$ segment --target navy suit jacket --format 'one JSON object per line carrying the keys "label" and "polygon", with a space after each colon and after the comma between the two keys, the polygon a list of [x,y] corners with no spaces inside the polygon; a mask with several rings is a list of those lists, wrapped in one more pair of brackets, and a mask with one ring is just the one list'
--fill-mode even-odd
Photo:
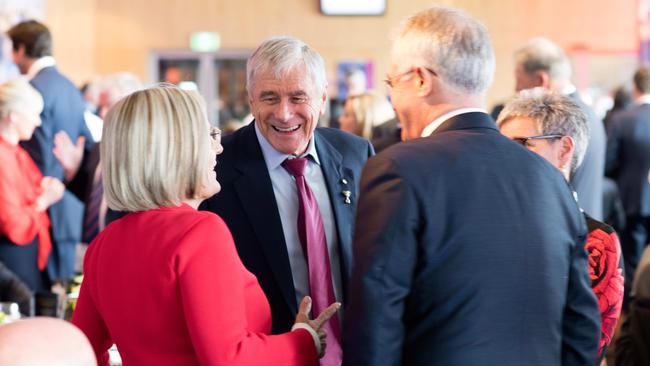
{"label": "navy suit jacket", "polygon": [[569,95],[580,107],[587,117],[589,129],[589,141],[582,164],[576,170],[571,177],[571,183],[578,195],[578,201],[583,210],[596,220],[603,221],[603,184],[605,172],[606,138],[606,134],[604,126],[601,120],[597,118],[592,109],[581,100],[577,93]]}
{"label": "navy suit jacket", "polygon": [[[232,233],[240,258],[249,271],[255,274],[269,301],[272,313],[272,333],[277,334],[289,331],[294,322],[297,311],[296,297],[287,249],[270,176],[252,123],[222,140],[224,151],[218,158],[217,178],[223,188],[219,193],[204,202],[201,208],[217,213],[225,221]],[[315,144],[330,197],[337,230],[344,290],[352,268],[352,238],[354,213],[358,194],[358,184],[362,168],[366,161],[374,152],[368,141],[338,130],[326,128],[317,128],[314,133]],[[342,193],[346,190],[351,192],[351,204],[346,204]]]}
{"label": "navy suit jacket", "polygon": [[[79,90],[64,76],[54,67],[45,67],[29,83],[39,91],[44,101],[44,108],[41,114],[42,124],[35,131],[31,140],[20,143],[30,155],[44,176],[51,176],[63,181],[63,169],[52,153],[54,135],[60,131],[65,131],[74,142],[81,135],[85,136],[87,150],[94,143],[90,132],[85,123],[84,116],[85,104]],[[67,279],[73,276],[74,265],[75,245],[80,241],[83,213],[83,204],[70,191],[66,190],[62,199],[48,209],[50,217],[53,248],[48,265],[48,273],[51,279]]]}
{"label": "navy suit jacket", "polygon": [[344,324],[344,365],[355,366],[427,365],[464,366],[492,364],[511,365],[591,365],[595,363],[600,331],[600,317],[596,299],[591,289],[584,243],[587,232],[585,221],[563,176],[544,159],[502,136],[489,116],[483,113],[466,113],[447,120],[431,136],[393,146],[369,160],[363,172],[354,239],[354,265]]}
{"label": "navy suit jacket", "polygon": [[627,216],[639,216],[646,217],[650,216],[650,104],[641,104],[615,114],[610,126],[607,151],[607,174],[617,181],[622,202]]}

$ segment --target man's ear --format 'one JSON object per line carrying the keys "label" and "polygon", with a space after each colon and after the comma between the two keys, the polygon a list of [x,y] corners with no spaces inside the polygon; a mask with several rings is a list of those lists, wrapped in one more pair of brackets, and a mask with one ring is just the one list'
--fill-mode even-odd
{"label": "man's ear", "polygon": [[551,85],[551,81],[550,77],[548,73],[544,71],[536,71],[535,74],[535,80],[537,84],[537,86],[540,86],[546,89],[550,89]]}
{"label": "man's ear", "polygon": [[326,86],[323,92],[322,99],[322,101],[320,113],[321,116],[324,116],[326,111],[327,95],[327,86]]}
{"label": "man's ear", "polygon": [[417,90],[416,95],[422,97],[430,95],[435,89],[435,84],[440,81],[430,72],[421,67],[416,67],[414,80],[417,82]]}
{"label": "man's ear", "polygon": [[558,152],[558,159],[561,170],[570,169],[573,155],[575,150],[575,147],[573,138],[569,136],[564,136],[560,139],[561,147]]}

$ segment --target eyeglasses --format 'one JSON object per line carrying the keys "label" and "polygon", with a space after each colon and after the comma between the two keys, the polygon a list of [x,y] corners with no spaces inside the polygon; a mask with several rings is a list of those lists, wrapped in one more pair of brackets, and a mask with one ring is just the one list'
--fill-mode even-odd
{"label": "eyeglasses", "polygon": [[213,141],[216,142],[219,140],[221,133],[220,129],[219,129],[215,127],[211,127],[209,133],[210,136]]}
{"label": "eyeglasses", "polygon": [[[399,79],[416,71],[418,67],[412,67],[407,71],[391,77],[388,74],[384,80],[384,82],[389,88],[393,88]],[[434,76],[438,76],[436,72],[430,68],[426,67],[419,67],[429,72]]]}
{"label": "eyeglasses", "polygon": [[564,135],[558,134],[551,134],[547,135],[542,135],[527,137],[516,137],[512,138],[513,141],[525,147],[529,147],[531,146],[529,142],[531,140],[549,140],[558,139],[564,137]]}

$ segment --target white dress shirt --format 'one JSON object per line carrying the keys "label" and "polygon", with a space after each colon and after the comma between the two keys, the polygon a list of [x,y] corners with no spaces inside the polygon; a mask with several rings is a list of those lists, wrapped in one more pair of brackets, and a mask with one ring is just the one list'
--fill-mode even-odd
{"label": "white dress shirt", "polygon": [[31,65],[29,69],[25,75],[25,77],[28,81],[32,79],[43,69],[47,67],[51,67],[56,65],[55,59],[51,56],[45,56],[38,59]]}
{"label": "white dress shirt", "polygon": [[644,94],[639,97],[635,101],[637,105],[646,104],[650,104],[650,94]]}
{"label": "white dress shirt", "polygon": [[[299,304],[303,297],[310,294],[307,263],[298,234],[297,221],[299,204],[297,189],[294,178],[280,165],[288,158],[296,156],[281,153],[274,149],[261,133],[256,122],[255,130],[273,186],[274,193],[280,216],[288,253],[296,296],[296,304]],[[342,297],[341,268],[336,227],[329,195],[323,173],[320,167],[320,161],[316,149],[313,136],[309,143],[307,150],[301,157],[307,157],[308,162],[304,174],[306,181],[316,198],[321,214],[327,242],[335,295],[337,301],[341,301]]]}
{"label": "white dress shirt", "polygon": [[468,113],[477,112],[486,113],[485,109],[477,108],[460,108],[448,112],[438,117],[424,128],[421,134],[421,137],[427,137],[431,135],[440,125],[449,119],[456,116],[461,114]]}

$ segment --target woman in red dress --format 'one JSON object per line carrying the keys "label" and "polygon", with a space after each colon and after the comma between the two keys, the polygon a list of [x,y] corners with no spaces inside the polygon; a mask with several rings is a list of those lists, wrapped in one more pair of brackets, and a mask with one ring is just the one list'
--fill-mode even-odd
{"label": "woman in red dress", "polygon": [[49,231],[50,223],[46,209],[62,197],[65,187],[58,179],[51,177],[43,177],[36,165],[26,151],[20,147],[19,142],[29,140],[32,136],[34,131],[41,123],[39,115],[43,107],[43,99],[36,90],[23,80],[13,80],[0,85],[0,260],[26,284],[33,291],[49,291],[49,282],[44,272],[51,249],[51,240]]}
{"label": "woman in red dress", "polygon": [[88,336],[101,366],[107,364],[107,349],[115,342],[125,365],[317,365],[324,343],[324,336],[320,327],[339,307],[334,304],[313,321],[308,318],[310,299],[304,299],[293,332],[270,336],[271,322],[270,307],[256,277],[246,270],[238,256],[229,230],[221,219],[211,212],[196,211],[200,202],[221,190],[215,176],[216,155],[222,151],[219,130],[210,129],[203,101],[197,93],[163,85],[131,94],[117,103],[106,116],[101,147],[101,160],[105,197],[110,208],[131,213],[107,226],[89,246],[84,263],[84,280],[72,321]]}

